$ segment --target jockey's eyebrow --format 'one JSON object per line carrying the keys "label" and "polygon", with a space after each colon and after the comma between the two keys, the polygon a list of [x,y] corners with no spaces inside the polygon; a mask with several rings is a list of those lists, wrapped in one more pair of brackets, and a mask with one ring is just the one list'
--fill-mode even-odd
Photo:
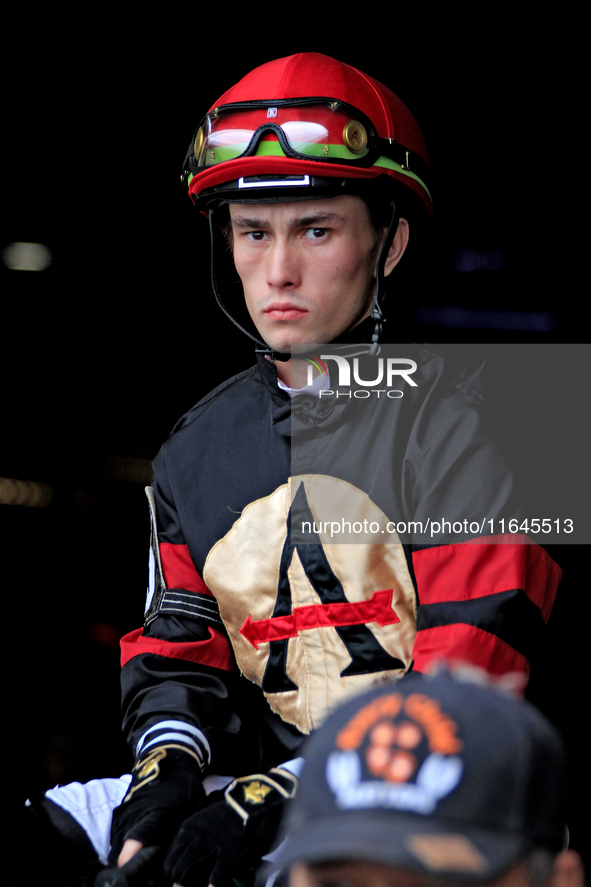
{"label": "jockey's eyebrow", "polygon": [[[320,212],[288,220],[288,226],[292,228],[322,227],[328,224],[333,224],[339,221],[343,221],[345,217],[340,214],[333,212]],[[270,225],[269,220],[262,217],[243,216],[239,215],[232,215],[232,225],[237,228],[247,228],[261,230],[267,229]]]}

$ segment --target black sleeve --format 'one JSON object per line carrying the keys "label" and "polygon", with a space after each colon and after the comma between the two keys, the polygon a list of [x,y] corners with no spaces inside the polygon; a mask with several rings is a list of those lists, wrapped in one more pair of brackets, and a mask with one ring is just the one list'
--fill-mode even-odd
{"label": "black sleeve", "polygon": [[151,515],[150,577],[143,627],[131,632],[122,639],[122,686],[123,732],[135,756],[163,739],[186,745],[198,754],[205,770],[231,775],[251,769],[258,753],[256,731],[253,727],[253,718],[245,708],[243,681],[237,671],[232,650],[219,615],[217,604],[195,568],[181,530],[172,499],[166,489],[166,478],[160,474],[147,491]]}

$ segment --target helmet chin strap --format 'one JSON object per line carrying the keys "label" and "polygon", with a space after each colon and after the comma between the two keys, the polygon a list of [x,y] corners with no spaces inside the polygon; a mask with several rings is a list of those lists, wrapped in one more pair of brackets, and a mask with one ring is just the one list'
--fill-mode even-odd
{"label": "helmet chin strap", "polygon": [[[285,362],[291,359],[291,353],[279,352],[274,350],[240,323],[229,311],[225,306],[221,297],[218,272],[218,251],[222,252],[227,248],[217,220],[217,208],[211,208],[209,212],[209,222],[211,246],[211,276],[212,286],[217,303],[223,312],[237,328],[257,345],[256,352],[266,354],[273,360]],[[390,222],[380,250],[376,267],[376,283],[369,318],[374,321],[374,326],[369,351],[358,352],[373,356],[379,353],[379,341],[383,328],[384,319],[381,304],[384,295],[385,281],[384,270],[389,250],[398,228],[399,220],[399,214],[394,199],[390,200],[391,212]],[[350,330],[342,336],[349,338],[354,331]],[[334,341],[338,343],[341,337]]]}
{"label": "helmet chin strap", "polygon": [[385,321],[382,309],[382,304],[385,292],[385,279],[384,270],[390,247],[394,239],[399,223],[399,214],[395,200],[391,198],[390,202],[391,212],[390,219],[380,251],[376,265],[376,283],[370,313],[361,323],[337,337],[333,343],[340,346],[339,353],[343,356],[349,358],[364,356],[376,357],[380,352],[379,341]]}
{"label": "helmet chin strap", "polygon": [[370,352],[372,356],[379,353],[379,341],[385,320],[383,316],[382,305],[385,289],[385,279],[384,270],[389,251],[397,231],[399,223],[399,213],[394,199],[390,200],[391,211],[390,222],[383,242],[380,251],[376,268],[376,283],[370,315],[375,324],[371,341],[372,345]]}
{"label": "helmet chin strap", "polygon": [[[209,223],[211,247],[211,279],[213,291],[218,305],[224,313],[240,331],[253,341],[259,347],[255,350],[275,355],[268,345],[241,324],[227,309],[222,300],[220,291],[218,269],[221,265],[222,255],[226,248],[226,244],[217,219],[217,208],[210,208],[209,213]],[[273,359],[290,360],[290,354],[273,357]],[[218,252],[220,256],[218,262]]]}

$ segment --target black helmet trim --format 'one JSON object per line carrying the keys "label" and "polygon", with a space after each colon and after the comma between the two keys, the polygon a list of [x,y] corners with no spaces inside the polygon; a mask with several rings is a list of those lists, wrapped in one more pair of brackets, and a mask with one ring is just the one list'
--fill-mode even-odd
{"label": "black helmet trim", "polygon": [[327,198],[349,193],[363,193],[364,188],[372,187],[376,182],[365,182],[361,180],[332,177],[323,177],[308,175],[262,174],[264,175],[242,177],[204,190],[195,201],[200,210],[216,204],[227,203],[243,204],[248,203],[272,203]]}

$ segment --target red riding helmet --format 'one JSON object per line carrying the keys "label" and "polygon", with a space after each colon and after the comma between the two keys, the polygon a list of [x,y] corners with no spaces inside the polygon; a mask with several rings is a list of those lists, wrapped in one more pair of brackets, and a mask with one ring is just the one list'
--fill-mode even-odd
{"label": "red riding helmet", "polygon": [[319,190],[326,191],[337,186],[336,179],[368,183],[380,176],[387,176],[414,192],[431,216],[432,202],[428,185],[429,159],[424,139],[416,120],[398,97],[379,82],[353,67],[319,53],[301,53],[267,63],[253,70],[221,96],[198,126],[185,160],[182,179],[187,182],[191,198],[198,207],[205,207],[213,198],[246,202],[286,198],[286,189],[295,197],[313,196]]}

